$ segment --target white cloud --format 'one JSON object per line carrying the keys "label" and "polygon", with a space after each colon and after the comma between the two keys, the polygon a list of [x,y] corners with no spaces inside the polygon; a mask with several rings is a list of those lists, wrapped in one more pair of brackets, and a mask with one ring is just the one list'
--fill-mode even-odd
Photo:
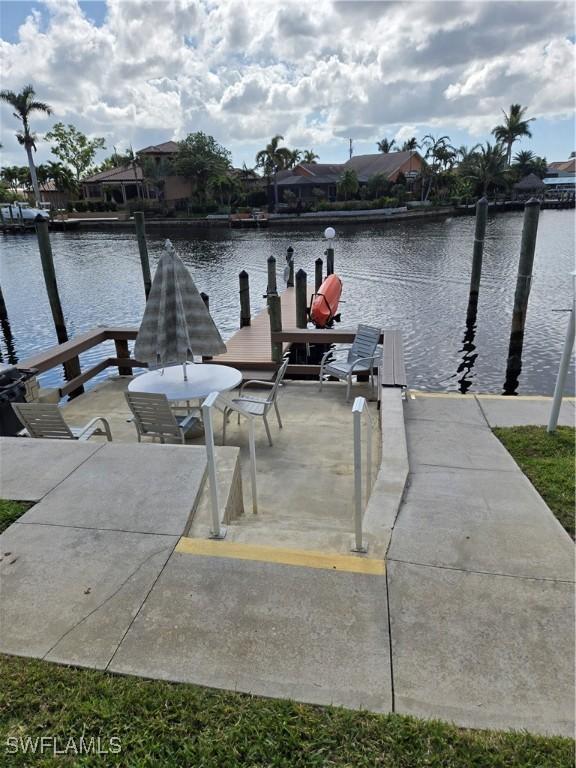
{"label": "white cloud", "polygon": [[[244,148],[260,145],[279,132],[291,143],[303,146],[328,146],[349,136],[368,141],[394,135],[399,141],[425,132],[430,126],[457,127],[471,134],[486,132],[511,102],[526,104],[531,115],[552,118],[571,115],[574,108],[574,51],[571,3],[558,2],[469,3],[465,2],[343,2],[285,3],[275,0],[109,0],[106,21],[100,28],[91,23],[75,0],[40,0],[38,8],[21,27],[17,43],[0,42],[4,87],[14,89],[33,81],[39,97],[53,105],[56,119],[72,122],[91,135],[105,135],[111,143],[139,146],[203,129],[234,150],[236,162],[243,159]],[[2,112],[2,140],[10,160],[17,163],[21,156],[13,138],[14,124],[8,110]],[[41,134],[55,121],[38,118],[33,125]]]}

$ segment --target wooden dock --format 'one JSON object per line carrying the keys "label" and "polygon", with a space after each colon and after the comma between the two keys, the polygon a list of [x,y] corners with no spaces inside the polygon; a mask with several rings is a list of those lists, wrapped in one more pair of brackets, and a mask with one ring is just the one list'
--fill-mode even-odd
{"label": "wooden dock", "polygon": [[[282,343],[284,352],[288,352],[292,344],[351,344],[354,339],[356,328],[304,329],[296,329],[296,300],[294,288],[288,288],[280,293],[283,331],[271,334],[269,318],[266,308],[252,319],[251,325],[241,328],[226,342],[227,352],[212,359],[213,363],[228,365],[239,369],[246,374],[245,378],[271,379],[278,367],[278,363],[272,360],[271,351],[272,340]],[[381,341],[383,348],[382,385],[389,387],[407,387],[404,362],[402,333],[398,330],[382,330]],[[310,364],[291,364],[287,370],[287,375],[295,377],[302,376],[318,376],[319,366]]]}
{"label": "wooden dock", "polygon": [[[289,287],[280,294],[282,310],[283,330],[272,334],[266,307],[252,319],[251,325],[239,329],[227,342],[227,352],[208,361],[214,363],[232,366],[242,371],[244,379],[272,380],[279,365],[272,360],[271,342],[282,343],[284,352],[288,351],[292,344],[352,344],[356,328],[296,329],[295,289]],[[133,368],[147,366],[130,356],[128,342],[137,339],[138,327],[114,327],[100,326],[77,336],[69,341],[46,350],[19,363],[18,368],[34,369],[41,374],[77,357],[82,353],[94,348],[105,342],[113,341],[116,349],[116,356],[105,357],[59,388],[59,397],[81,392],[84,384],[107,368],[117,367],[120,375],[132,375]],[[404,365],[402,333],[397,330],[382,330],[380,341],[383,347],[381,382],[386,387],[407,387]],[[306,377],[319,377],[319,366],[311,364],[290,364],[286,373],[293,378]]]}
{"label": "wooden dock", "polygon": [[[214,358],[211,362],[227,365],[241,369],[258,369],[262,371],[275,371],[279,365],[272,360],[271,353],[271,338],[270,323],[267,308],[265,308],[251,319],[251,325],[241,328],[226,342],[227,352]],[[294,328],[296,324],[295,299],[295,288],[286,288],[280,295],[283,326]],[[284,343],[284,351],[288,350],[290,343]]]}

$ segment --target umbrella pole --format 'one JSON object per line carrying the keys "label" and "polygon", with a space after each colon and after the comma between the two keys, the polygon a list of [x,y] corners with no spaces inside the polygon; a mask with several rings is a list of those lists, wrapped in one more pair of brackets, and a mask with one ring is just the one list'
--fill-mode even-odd
{"label": "umbrella pole", "polygon": [[183,375],[184,381],[187,381],[187,364],[185,361],[183,364]]}

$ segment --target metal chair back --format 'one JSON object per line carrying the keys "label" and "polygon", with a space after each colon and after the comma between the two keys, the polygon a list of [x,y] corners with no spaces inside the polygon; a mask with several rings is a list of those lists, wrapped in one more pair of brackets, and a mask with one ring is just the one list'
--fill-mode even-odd
{"label": "metal chair back", "polygon": [[277,395],[277,391],[282,382],[286,372],[289,362],[288,357],[285,357],[278,371],[275,379],[274,384],[269,393],[266,399],[267,405],[271,405],[275,402]]}
{"label": "metal chair back", "polygon": [[369,358],[374,356],[378,345],[381,333],[380,329],[369,325],[359,324],[354,341],[349,351],[348,355],[347,362],[351,363],[358,359]]}
{"label": "metal chair back", "polygon": [[139,436],[150,435],[171,435],[181,438],[181,433],[178,424],[169,404],[168,398],[164,394],[131,392],[127,391],[125,394],[128,405],[134,417],[134,422]]}
{"label": "metal chair back", "polygon": [[34,438],[59,439],[77,439],[65,421],[58,405],[51,403],[12,403],[13,409],[30,436]]}

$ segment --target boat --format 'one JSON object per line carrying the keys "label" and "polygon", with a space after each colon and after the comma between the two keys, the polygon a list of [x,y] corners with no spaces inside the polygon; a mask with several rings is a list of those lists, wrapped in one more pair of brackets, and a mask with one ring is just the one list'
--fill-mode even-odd
{"label": "boat", "polygon": [[332,274],[327,276],[318,289],[317,293],[313,294],[310,309],[310,318],[317,328],[323,328],[330,327],[334,321],[339,321],[338,307],[342,291],[342,281],[339,276]]}
{"label": "boat", "polygon": [[16,224],[20,223],[26,225],[31,225],[38,221],[48,221],[50,217],[49,211],[42,208],[35,208],[31,207],[26,203],[14,203],[12,204],[4,204],[0,206],[0,211],[2,215],[3,223],[10,224]]}

